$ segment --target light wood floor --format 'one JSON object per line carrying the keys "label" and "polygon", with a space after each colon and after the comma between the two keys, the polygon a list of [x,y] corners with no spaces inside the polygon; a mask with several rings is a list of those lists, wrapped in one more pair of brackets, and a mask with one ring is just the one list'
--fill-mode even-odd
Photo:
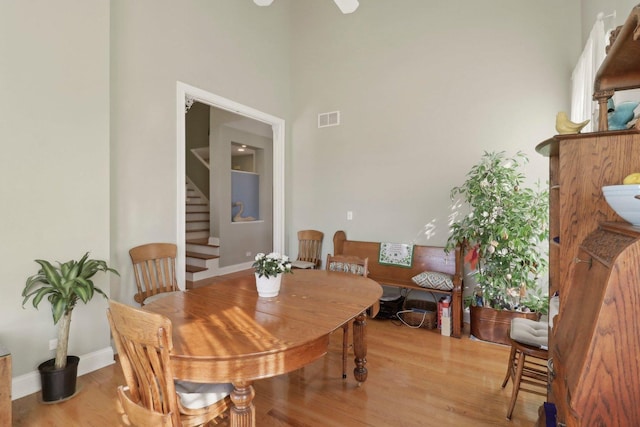
{"label": "light wood floor", "polygon": [[[461,339],[442,337],[436,330],[414,329],[386,320],[373,320],[368,321],[368,380],[359,388],[352,375],[346,380],[341,379],[341,331],[333,334],[329,354],[304,368],[288,374],[254,383],[256,394],[255,401],[257,425],[261,427],[281,426],[302,427],[353,426],[395,427],[402,426],[533,426],[537,418],[537,410],[544,400],[541,396],[520,392],[511,422],[505,416],[511,392],[511,383],[504,389],[500,388],[507,366],[508,347],[469,339],[468,333]],[[56,404],[42,404],[37,393],[13,401],[13,426],[122,426],[115,390],[117,385],[124,383],[118,363],[78,378],[79,393],[68,401]]]}

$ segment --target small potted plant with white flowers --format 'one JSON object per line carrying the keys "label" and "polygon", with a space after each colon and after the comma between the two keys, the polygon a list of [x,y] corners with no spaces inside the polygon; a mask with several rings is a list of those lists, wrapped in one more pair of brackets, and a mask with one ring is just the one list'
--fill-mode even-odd
{"label": "small potted plant with white flowers", "polygon": [[274,252],[268,254],[260,253],[256,255],[253,265],[255,269],[256,285],[260,297],[273,297],[278,295],[280,288],[283,273],[292,273],[290,257]]}

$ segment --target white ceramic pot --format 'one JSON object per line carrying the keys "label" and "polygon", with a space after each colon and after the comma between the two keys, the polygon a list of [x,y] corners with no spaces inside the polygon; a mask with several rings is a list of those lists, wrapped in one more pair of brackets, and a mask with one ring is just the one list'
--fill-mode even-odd
{"label": "white ceramic pot", "polygon": [[278,295],[281,286],[282,274],[270,277],[263,276],[259,277],[258,273],[255,273],[256,283],[257,290],[260,297],[274,297]]}

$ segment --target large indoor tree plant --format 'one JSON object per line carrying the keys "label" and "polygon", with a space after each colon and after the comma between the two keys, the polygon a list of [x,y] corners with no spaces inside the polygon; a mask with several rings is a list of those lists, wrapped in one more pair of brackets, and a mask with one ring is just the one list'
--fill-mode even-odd
{"label": "large indoor tree plant", "polygon": [[[88,251],[79,261],[71,260],[64,263],[56,262],[57,266],[46,260],[35,260],[40,266],[38,272],[28,278],[22,292],[23,300],[23,307],[31,298],[33,305],[36,309],[45,297],[51,305],[54,325],[58,324],[58,339],[54,364],[45,361],[39,368],[42,374],[43,369],[50,371],[61,371],[67,367],[69,334],[72,312],[79,300],[86,304],[97,293],[107,298],[106,294],[94,285],[92,278],[98,272],[110,272],[118,274],[115,269],[108,267],[106,261],[90,259]],[[45,401],[62,399],[67,397],[54,391],[50,394],[45,391],[44,376],[43,379],[43,397]],[[75,392],[75,372],[73,378],[73,392]],[[64,390],[61,394],[67,394]]]}
{"label": "large indoor tree plant", "polygon": [[525,177],[521,169],[529,160],[522,151],[509,158],[504,152],[484,152],[480,162],[472,167],[463,184],[451,189],[451,197],[454,202],[455,215],[447,243],[448,250],[461,243],[465,251],[465,260],[469,265],[477,286],[473,296],[469,299],[471,305],[509,311],[546,311],[548,300],[544,290],[540,290],[539,281],[549,264],[545,246],[548,236],[548,191],[537,182],[533,188],[524,187]]}

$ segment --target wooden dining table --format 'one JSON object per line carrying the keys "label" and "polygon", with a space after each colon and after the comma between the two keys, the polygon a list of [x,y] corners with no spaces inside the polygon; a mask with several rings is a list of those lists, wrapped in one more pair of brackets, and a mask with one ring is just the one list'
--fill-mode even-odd
{"label": "wooden dining table", "polygon": [[353,342],[355,359],[354,376],[359,385],[367,380],[366,357],[366,309],[377,304],[382,294],[382,287],[376,281],[351,274],[321,270],[294,270],[294,274],[284,274],[279,296],[267,298],[257,296],[254,276],[244,276],[167,296],[145,305],[144,309],[165,315],[173,322],[173,336],[172,365],[176,379],[213,383],[232,383],[234,388],[231,394],[230,425],[236,427],[255,426],[254,389],[252,384],[256,380],[275,376],[296,370],[322,357],[328,350],[330,333],[353,320]]}

